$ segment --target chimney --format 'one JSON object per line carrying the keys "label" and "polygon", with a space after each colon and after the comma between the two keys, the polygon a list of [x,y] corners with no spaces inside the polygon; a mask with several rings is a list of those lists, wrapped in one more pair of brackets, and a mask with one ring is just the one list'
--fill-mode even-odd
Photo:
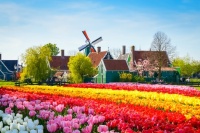
{"label": "chimney", "polygon": [[1,52],[0,54],[0,61],[1,59]]}
{"label": "chimney", "polygon": [[97,47],[97,51],[98,53],[101,52],[101,47]]}
{"label": "chimney", "polygon": [[64,57],[64,50],[62,48],[61,52],[61,56]]}
{"label": "chimney", "polygon": [[124,44],[122,47],[122,55],[125,55],[126,51],[126,46]]}
{"label": "chimney", "polygon": [[131,46],[131,52],[132,56],[131,54],[132,58],[133,64],[135,59],[134,58],[135,46],[133,46],[135,45]]}

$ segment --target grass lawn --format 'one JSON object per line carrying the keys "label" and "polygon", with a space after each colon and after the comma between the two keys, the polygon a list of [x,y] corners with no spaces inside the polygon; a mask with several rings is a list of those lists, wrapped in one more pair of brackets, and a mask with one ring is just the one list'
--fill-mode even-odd
{"label": "grass lawn", "polygon": [[200,87],[193,87],[195,88],[199,90],[200,90]]}
{"label": "grass lawn", "polygon": [[15,82],[10,82],[4,81],[0,81],[0,86],[5,86],[10,85],[8,86],[12,85],[15,85]]}

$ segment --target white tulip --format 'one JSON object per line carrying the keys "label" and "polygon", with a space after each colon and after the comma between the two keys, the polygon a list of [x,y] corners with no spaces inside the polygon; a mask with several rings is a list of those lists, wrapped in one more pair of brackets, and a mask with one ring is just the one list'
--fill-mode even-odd
{"label": "white tulip", "polygon": [[43,130],[44,129],[38,129],[38,133],[44,133]]}
{"label": "white tulip", "polygon": [[37,131],[35,130],[30,130],[30,133],[37,133]]}
{"label": "white tulip", "polygon": [[11,119],[12,122],[14,118],[11,114],[8,114],[7,116],[10,120]]}
{"label": "white tulip", "polygon": [[14,118],[15,114],[15,113],[11,113],[11,114]]}
{"label": "white tulip", "polygon": [[28,122],[29,117],[28,119],[27,115],[24,119],[25,122]]}
{"label": "white tulip", "polygon": [[12,131],[8,130],[4,133],[12,133]]}
{"label": "white tulip", "polygon": [[28,121],[27,126],[30,130],[31,130],[35,129],[35,125],[32,121]]}
{"label": "white tulip", "polygon": [[17,122],[21,124],[23,124],[23,120],[22,119],[18,117],[17,119],[16,117]]}
{"label": "white tulip", "polygon": [[18,124],[18,127],[19,131],[25,131],[25,125]]}
{"label": "white tulip", "polygon": [[18,131],[19,130],[15,129],[10,132],[12,133],[18,133]]}
{"label": "white tulip", "polygon": [[6,122],[8,118],[9,117],[3,117],[3,123],[6,124],[8,122]]}
{"label": "white tulip", "polygon": [[4,133],[8,130],[6,128],[2,128],[1,131],[1,133]]}
{"label": "white tulip", "polygon": [[28,131],[19,131],[19,133],[28,133]]}
{"label": "white tulip", "polygon": [[43,125],[38,125],[37,124],[36,129],[42,129],[43,130],[44,129]]}
{"label": "white tulip", "polygon": [[5,126],[3,127],[7,129],[5,130],[9,130],[9,126]]}
{"label": "white tulip", "polygon": [[12,121],[9,117],[8,119],[7,117],[6,122],[9,126],[10,125]]}
{"label": "white tulip", "polygon": [[28,122],[33,122],[33,120],[32,119],[28,119]]}
{"label": "white tulip", "polygon": [[13,123],[17,124],[17,120],[15,119],[14,118]]}
{"label": "white tulip", "polygon": [[0,115],[1,117],[4,113],[1,109],[0,111]]}
{"label": "white tulip", "polygon": [[3,122],[1,120],[0,125],[0,131],[3,127]]}
{"label": "white tulip", "polygon": [[17,112],[16,117],[17,117],[22,119],[23,117],[23,115],[18,113]]}
{"label": "white tulip", "polygon": [[27,122],[23,122],[23,125],[27,126]]}
{"label": "white tulip", "polygon": [[18,125],[15,123],[10,123],[10,130],[13,130],[18,128]]}
{"label": "white tulip", "polygon": [[34,120],[35,127],[36,126],[39,124],[39,120]]}

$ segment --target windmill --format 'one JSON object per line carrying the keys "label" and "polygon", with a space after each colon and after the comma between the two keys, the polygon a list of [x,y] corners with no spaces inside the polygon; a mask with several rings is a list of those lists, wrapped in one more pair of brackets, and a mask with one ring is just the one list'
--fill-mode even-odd
{"label": "windmill", "polygon": [[102,42],[102,37],[100,37],[95,40],[91,42],[90,41],[90,40],[86,32],[87,31],[82,31],[86,39],[87,44],[85,44],[81,46],[78,48],[80,52],[81,51],[85,49],[85,53],[86,57],[90,52],[96,52],[95,47],[94,49],[94,45],[100,42],[101,40]]}

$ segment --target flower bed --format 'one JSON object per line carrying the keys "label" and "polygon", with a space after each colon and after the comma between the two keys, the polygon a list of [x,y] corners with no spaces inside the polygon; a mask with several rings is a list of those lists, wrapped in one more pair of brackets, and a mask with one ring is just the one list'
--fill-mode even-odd
{"label": "flower bed", "polygon": [[[53,132],[120,132],[126,133],[139,132],[180,132],[200,132],[200,98],[188,94],[190,89],[188,89],[183,96],[181,89],[175,89],[182,93],[178,94],[160,93],[160,91],[151,91],[151,89],[147,91],[140,91],[141,84],[137,89],[119,89],[102,88],[97,85],[95,88],[82,88],[83,84],[75,88],[74,87],[55,87],[39,86],[17,87],[4,87],[0,88],[0,104],[1,110],[9,110],[10,113],[15,112],[21,113],[25,116],[29,116],[33,120],[38,119],[40,124],[44,125],[44,131]],[[163,86],[159,89],[159,85],[157,90],[162,90]],[[125,88],[125,84],[121,84]],[[191,87],[191,91],[195,91]],[[116,84],[119,88],[120,85]],[[85,84],[87,87],[89,84]],[[128,83],[129,88],[131,88]]]}

